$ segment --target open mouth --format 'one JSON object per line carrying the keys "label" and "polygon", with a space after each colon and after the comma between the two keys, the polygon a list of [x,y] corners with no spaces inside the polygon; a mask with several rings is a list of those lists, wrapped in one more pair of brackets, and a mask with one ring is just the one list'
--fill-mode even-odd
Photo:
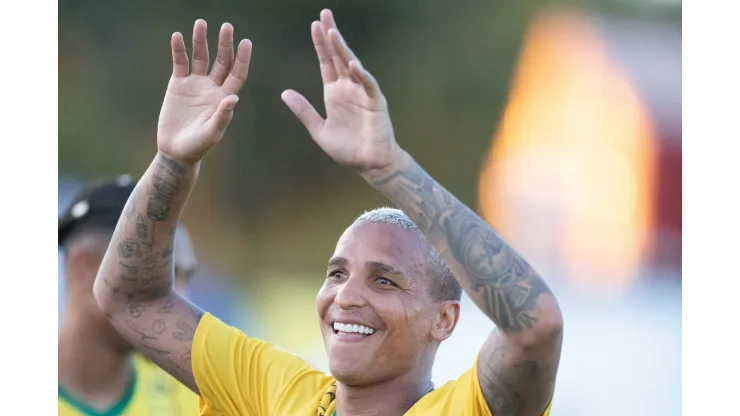
{"label": "open mouth", "polygon": [[333,327],[334,332],[336,335],[357,336],[367,337],[375,333],[376,329],[364,325],[348,323],[334,322]]}

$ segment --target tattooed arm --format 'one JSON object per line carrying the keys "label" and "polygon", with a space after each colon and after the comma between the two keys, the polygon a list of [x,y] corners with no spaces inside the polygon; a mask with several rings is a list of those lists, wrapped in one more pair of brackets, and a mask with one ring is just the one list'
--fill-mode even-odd
{"label": "tattooed arm", "polygon": [[364,174],[366,180],[407,214],[423,232],[443,257],[466,292],[497,327],[484,344],[480,353],[478,368],[481,387],[489,407],[495,416],[541,415],[551,399],[558,365],[562,340],[562,316],[554,296],[542,278],[482,219],[436,182],[404,151],[399,162],[383,170]]}
{"label": "tattooed arm", "polygon": [[343,39],[329,10],[321,12],[321,21],[312,23],[312,36],[324,85],[324,101],[327,117],[323,119],[305,97],[292,90],[285,91],[281,98],[304,125],[315,142],[337,163],[355,168],[367,181],[404,211],[417,225],[445,259],[466,292],[497,326],[482,348],[479,357],[479,380],[488,405],[496,416],[542,415],[551,396],[558,364],[562,339],[562,319],[558,305],[546,284],[530,266],[503,241],[491,227],[437,183],[396,143],[386,100],[375,78],[364,67]]}
{"label": "tattooed arm", "polygon": [[120,219],[99,271],[94,288],[98,302],[117,331],[135,347],[157,364],[198,394],[190,363],[191,346],[195,330],[203,312],[179,296],[173,289],[174,281],[173,248],[177,223],[198,172],[198,164],[186,165],[159,153],[134,190]]}
{"label": "tattooed arm", "polygon": [[119,221],[96,278],[94,292],[97,302],[117,331],[149,358],[199,395],[191,364],[193,338],[203,312],[179,296],[173,289],[174,272],[173,249],[177,224],[198,174],[201,160],[221,139],[232,118],[239,92],[247,76],[251,53],[251,43],[245,39],[239,45],[235,55],[233,45],[233,27],[227,23],[220,28],[218,55],[210,73],[205,20],[197,20],[193,29],[193,49],[191,66],[181,33],[174,33],[171,39],[173,70],[159,117],[157,136],[158,154],[135,188]]}

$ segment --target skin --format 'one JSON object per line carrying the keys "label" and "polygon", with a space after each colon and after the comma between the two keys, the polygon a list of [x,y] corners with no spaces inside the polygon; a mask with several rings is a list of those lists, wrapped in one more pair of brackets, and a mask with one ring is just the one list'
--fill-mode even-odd
{"label": "skin", "polygon": [[[408,215],[451,268],[464,290],[496,326],[480,350],[478,369],[481,390],[491,411],[498,416],[541,415],[552,397],[562,342],[562,315],[553,294],[541,277],[483,220],[430,177],[395,140],[387,103],[375,79],[362,65],[341,37],[330,11],[324,10],[310,29],[321,68],[327,117],[323,119],[302,95],[289,89],[282,94],[283,101],[307,129],[311,137],[335,162],[353,168],[372,186]],[[203,312],[173,292],[171,244],[175,227],[196,180],[202,158],[220,141],[231,119],[237,94],[246,77],[252,45],[243,41],[234,60],[231,46],[233,29],[228,23],[221,28],[218,57],[209,76],[205,22],[195,22],[192,70],[188,76],[187,57],[181,35],[172,38],[174,68],[160,116],[157,156],[141,179],[119,223],[95,284],[96,299],[115,327],[125,338],[197,393],[189,360],[193,335]],[[411,265],[419,262],[412,236],[396,235],[400,240],[397,252],[388,252],[378,225],[350,229],[340,240],[334,257],[342,257],[344,262],[330,262],[329,277],[316,300],[333,375],[337,378],[337,414],[402,414],[432,387],[428,382],[436,344],[449,336],[457,320],[459,306],[442,302],[434,305],[421,288],[428,284],[423,273],[414,273]],[[377,325],[378,332],[354,346],[337,343],[327,325],[335,316],[367,320],[369,325]],[[408,288],[388,289],[376,279],[368,262],[383,262],[408,277]],[[140,311],[134,318],[128,311],[134,303]],[[332,277],[332,266],[345,269]],[[397,391],[378,400],[380,392]],[[376,354],[371,362],[363,353]]]}
{"label": "skin", "polygon": [[[393,225],[363,221],[348,228],[339,240],[335,251],[328,262],[327,277],[317,297],[317,307],[332,374],[342,386],[337,391],[338,403],[348,403],[352,407],[341,409],[343,415],[373,409],[379,398],[395,405],[384,409],[387,414],[401,414],[422,396],[432,390],[431,367],[439,343],[451,335],[459,316],[459,301],[436,302],[430,295],[430,279],[424,270],[427,263],[425,244],[420,235]],[[358,323],[372,328],[377,331],[360,342],[343,342],[342,337],[333,328],[333,322]]]}
{"label": "skin", "polygon": [[[59,385],[66,392],[96,410],[105,411],[120,400],[131,380],[132,375],[130,362],[133,346],[120,336],[101,311],[94,298],[92,287],[111,234],[92,232],[70,243],[65,249],[65,307],[62,313],[58,344],[58,371]],[[182,226],[178,233],[174,280],[178,291],[186,297],[188,284],[197,267],[197,261],[187,230]]]}

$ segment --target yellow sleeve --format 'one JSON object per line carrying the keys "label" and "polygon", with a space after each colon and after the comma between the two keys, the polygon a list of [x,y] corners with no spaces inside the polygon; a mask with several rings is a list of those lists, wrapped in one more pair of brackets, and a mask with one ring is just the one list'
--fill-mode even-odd
{"label": "yellow sleeve", "polygon": [[243,332],[224,323],[210,314],[205,314],[197,327],[194,337],[191,359],[194,376],[201,395],[200,406],[201,415],[272,415],[275,406],[291,382],[303,374],[316,371],[297,356],[279,349],[268,343],[247,337]]}
{"label": "yellow sleeve", "polygon": [[[473,400],[474,406],[478,411],[477,415],[485,415],[496,416],[489,408],[484,398],[478,374],[478,357],[476,357],[473,367],[470,371],[472,384],[469,388],[473,393],[474,397]],[[550,402],[545,410],[542,414],[542,416],[549,416],[552,405],[553,396],[551,396]]]}
{"label": "yellow sleeve", "polygon": [[[456,414],[468,416],[495,416],[488,407],[481,388],[478,373],[478,359],[477,356],[472,368],[461,375],[458,379],[449,382],[426,396],[412,408],[414,415],[437,414]],[[552,398],[550,403],[541,416],[549,416],[552,403]]]}
{"label": "yellow sleeve", "polygon": [[[478,376],[478,359],[477,357],[472,369],[469,371],[473,374],[471,378],[474,385],[470,389],[474,392],[476,407],[480,407],[482,405],[485,410],[483,410],[475,414],[496,416],[488,407],[488,406],[483,395],[482,389],[480,385],[480,380]],[[542,414],[542,416],[549,416],[552,405],[553,397],[552,395],[550,401],[545,411]]]}

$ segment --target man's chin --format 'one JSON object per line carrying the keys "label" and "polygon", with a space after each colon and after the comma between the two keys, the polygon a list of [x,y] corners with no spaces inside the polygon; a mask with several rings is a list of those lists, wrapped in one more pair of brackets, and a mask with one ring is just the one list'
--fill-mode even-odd
{"label": "man's chin", "polygon": [[338,382],[348,386],[360,386],[366,384],[365,377],[363,376],[363,372],[358,370],[341,369],[339,370],[331,370],[332,377],[334,377]]}
{"label": "man's chin", "polygon": [[329,365],[332,376],[340,383],[351,386],[365,384],[369,374],[369,369],[367,365],[363,365],[362,361],[349,359],[344,357],[340,358],[330,359]]}

